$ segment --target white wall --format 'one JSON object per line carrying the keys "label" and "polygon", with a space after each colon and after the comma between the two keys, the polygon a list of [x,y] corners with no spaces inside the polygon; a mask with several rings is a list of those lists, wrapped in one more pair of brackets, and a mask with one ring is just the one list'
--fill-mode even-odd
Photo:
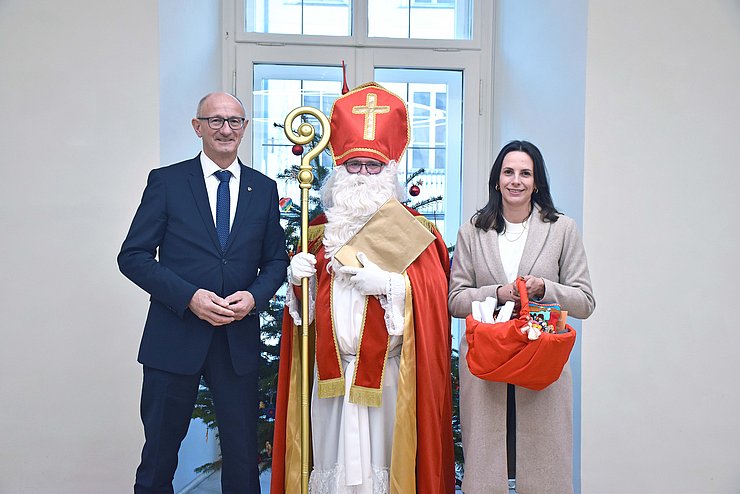
{"label": "white wall", "polygon": [[69,494],[130,492],[142,440],[138,412],[141,372],[135,358],[145,313],[146,297],[119,274],[115,259],[143,186],[142,172],[159,161],[159,97],[157,4],[149,1],[105,2],[90,0],[47,1],[1,0],[0,5],[0,109],[0,143],[2,179],[0,189],[1,270],[0,309],[2,316],[0,355],[0,422],[3,428],[0,450],[0,492]]}
{"label": "white wall", "polygon": [[[0,55],[2,76],[0,148],[3,152],[0,224],[2,236],[2,281],[0,310],[4,315],[0,353],[0,423],[5,424],[0,450],[0,493],[87,493],[130,492],[143,438],[138,412],[141,372],[136,356],[147,307],[147,295],[119,274],[115,259],[143,190],[149,169],[196,155],[201,146],[190,125],[198,99],[207,92],[221,90],[221,1],[171,0],[110,3],[84,0],[62,2],[3,0],[0,4]],[[213,459],[216,451],[213,433],[207,443],[203,426],[195,421],[183,447],[175,488],[181,487],[194,478],[193,468]]]}
{"label": "white wall", "polygon": [[[515,139],[527,140],[538,146],[542,152],[548,169],[553,197],[557,208],[580,222],[582,213],[584,111],[587,0],[574,0],[567,2],[556,0],[503,0],[497,2],[495,26],[496,30],[494,53],[493,159],[504,144]],[[485,165],[490,172],[492,162]]]}
{"label": "white wall", "polygon": [[190,122],[195,113],[197,104],[201,97],[210,92],[222,90],[222,23],[221,0],[159,0],[160,54],[160,100],[161,116],[160,127],[162,163],[172,163],[193,157],[201,150],[201,141],[196,138]]}
{"label": "white wall", "polygon": [[583,493],[735,493],[740,491],[740,408],[737,310],[740,239],[740,193],[740,2],[733,0],[665,0],[616,2],[603,0],[589,2],[586,119],[584,230],[598,306],[583,335]]}

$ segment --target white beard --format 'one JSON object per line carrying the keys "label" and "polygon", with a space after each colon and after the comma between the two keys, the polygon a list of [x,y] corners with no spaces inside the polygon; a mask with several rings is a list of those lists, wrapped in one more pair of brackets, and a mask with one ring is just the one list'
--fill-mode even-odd
{"label": "white beard", "polygon": [[323,243],[325,250],[325,257],[330,260],[329,266],[335,271],[341,265],[332,258],[337,250],[353,237],[367,222],[389,198],[394,197],[400,201],[404,200],[404,190],[398,181],[396,173],[397,167],[395,162],[391,162],[378,175],[349,174],[343,166],[337,166],[322,187],[321,194],[327,221],[324,232]]}

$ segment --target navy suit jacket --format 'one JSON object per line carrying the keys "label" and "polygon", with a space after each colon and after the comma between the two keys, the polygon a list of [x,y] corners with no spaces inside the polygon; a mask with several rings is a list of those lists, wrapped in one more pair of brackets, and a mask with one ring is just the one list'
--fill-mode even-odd
{"label": "navy suit jacket", "polygon": [[[279,222],[279,209],[276,183],[262,174],[240,163],[241,169],[239,194],[235,216],[225,251],[221,250],[209,202],[199,156],[193,159],[151,171],[142,199],[118,257],[119,268],[124,275],[150,294],[150,306],[137,360],[144,365],[179,374],[194,374],[199,372],[205,360],[214,331],[226,331],[233,365],[237,374],[242,375],[256,370],[259,360],[260,338],[259,311],[264,310],[285,278],[288,261],[283,230]],[[215,327],[195,316],[187,307],[192,297],[199,287],[225,297],[239,290],[248,290],[254,297],[256,306],[249,316],[224,326]]]}

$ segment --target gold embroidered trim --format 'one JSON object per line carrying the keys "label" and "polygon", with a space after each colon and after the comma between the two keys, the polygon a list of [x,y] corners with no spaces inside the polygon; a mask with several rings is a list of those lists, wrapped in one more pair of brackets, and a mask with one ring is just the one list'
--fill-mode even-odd
{"label": "gold embroidered trim", "polygon": [[420,216],[415,216],[415,219],[423,226],[428,229],[431,233],[435,233],[437,232],[437,228],[435,224],[422,215],[418,215]]}
{"label": "gold embroidered trim", "polygon": [[[361,326],[360,339],[359,337],[360,344],[358,348],[355,362],[356,362],[353,375],[351,388],[350,389],[350,393],[349,402],[357,404],[364,404],[358,402],[353,399],[354,394],[353,389],[362,387],[356,385],[357,369],[358,371],[362,347],[362,343],[364,336],[368,303],[368,297],[365,295],[364,300],[363,312]],[[382,386],[382,379],[381,381],[381,388]],[[374,406],[380,406],[379,404]]]}
{"label": "gold embroidered trim", "polygon": [[[387,341],[380,381],[380,385],[378,389],[365,387],[356,385],[357,372],[359,365],[355,365],[355,369],[351,386],[349,400],[352,403],[372,407],[380,407],[382,404],[382,390],[384,379],[390,344],[390,336]],[[362,328],[360,336],[360,346],[355,361],[359,364],[366,321],[366,316],[368,303],[368,299],[366,295],[364,309],[363,313]]]}
{"label": "gold embroidered trim", "polygon": [[285,433],[285,470],[284,474],[285,492],[300,492],[302,474],[301,453],[301,362],[300,340],[302,327],[293,325],[292,338],[293,343],[290,368],[289,384]]}
{"label": "gold embroidered trim", "polygon": [[335,155],[335,162],[335,166],[340,166],[336,164],[336,163],[344,157],[353,152],[361,151],[368,152],[378,156],[382,157],[385,163],[391,161],[389,157],[383,153],[382,153],[375,149],[363,147],[355,147],[357,148],[352,148],[348,150],[340,155]]}
{"label": "gold embroidered trim", "polygon": [[404,326],[403,342],[399,372],[395,422],[394,426],[389,484],[391,494],[416,494],[416,481],[415,477],[417,445],[416,402],[416,354],[412,288],[408,276],[404,273],[406,292]]}
{"label": "gold embroidered trim", "polygon": [[370,388],[359,386],[353,384],[350,389],[349,401],[352,403],[369,407],[380,407],[382,403],[382,384],[380,389]]}
{"label": "gold embroidered trim", "polygon": [[331,398],[344,395],[345,383],[345,379],[342,375],[342,377],[326,380],[319,380],[318,385],[318,398]]}
{"label": "gold embroidered trim", "polygon": [[[383,362],[383,366],[381,374],[380,383],[378,391],[380,391],[379,400],[378,405],[373,405],[380,408],[382,399],[382,390],[385,376],[386,364],[387,364],[391,338],[388,335],[387,340],[386,349]],[[372,404],[367,406],[373,406]]]}
{"label": "gold embroidered trim", "polygon": [[363,135],[363,139],[368,140],[375,140],[376,118],[377,114],[385,114],[390,113],[391,107],[387,105],[380,106],[377,104],[378,96],[376,93],[366,93],[366,101],[364,106],[358,105],[352,107],[352,114],[364,115]]}
{"label": "gold embroidered trim", "polygon": [[323,237],[325,226],[325,224],[315,225],[309,226],[308,231],[308,241],[311,242]]}
{"label": "gold embroidered trim", "polygon": [[[330,305],[331,325],[332,339],[334,346],[340,377],[326,380],[322,380],[319,374],[319,398],[327,397],[340,396],[344,395],[344,384],[345,378],[341,359],[338,348],[338,344],[336,339],[334,313],[333,287],[334,283],[334,275],[332,272],[329,289],[330,293]],[[325,385],[326,392],[334,392],[335,388],[336,384],[330,384],[340,380],[342,381],[341,391],[337,394],[333,394],[329,396],[322,396],[322,383],[329,383]]]}
{"label": "gold embroidered trim", "polygon": [[308,228],[308,234],[309,252],[316,255],[322,246],[323,242],[323,238],[325,227],[324,223],[319,225],[315,225]]}

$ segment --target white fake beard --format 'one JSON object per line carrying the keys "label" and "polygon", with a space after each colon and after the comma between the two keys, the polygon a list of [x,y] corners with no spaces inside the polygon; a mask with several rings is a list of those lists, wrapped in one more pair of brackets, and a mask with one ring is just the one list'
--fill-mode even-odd
{"label": "white fake beard", "polygon": [[321,190],[322,201],[324,205],[327,221],[324,232],[323,243],[325,250],[325,257],[330,260],[330,267],[335,271],[341,265],[332,258],[337,250],[356,234],[389,198],[394,197],[400,201],[404,200],[404,190],[398,181],[396,173],[397,167],[395,162],[390,162],[381,173],[374,175],[349,174],[343,166],[337,166],[325,183]]}

